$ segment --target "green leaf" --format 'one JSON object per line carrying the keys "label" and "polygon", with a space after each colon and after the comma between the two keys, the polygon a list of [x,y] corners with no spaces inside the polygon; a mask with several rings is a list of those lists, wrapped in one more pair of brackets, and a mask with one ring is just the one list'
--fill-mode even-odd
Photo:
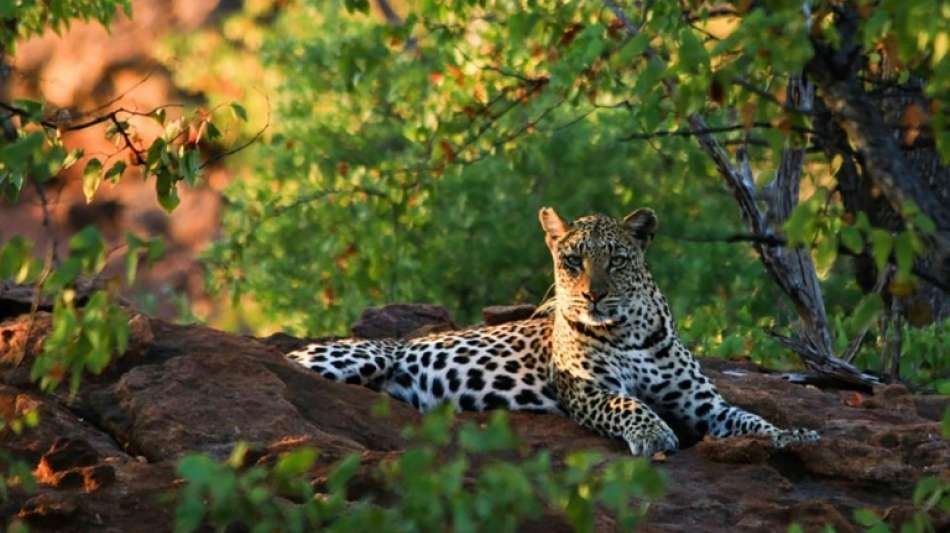
{"label": "green leaf", "polygon": [[136,277],[139,261],[139,252],[144,244],[143,240],[139,238],[131,232],[126,232],[127,249],[126,254],[126,282],[128,286],[133,286]]}
{"label": "green leaf", "polygon": [[459,433],[459,444],[465,451],[480,453],[509,450],[517,448],[518,442],[517,436],[512,432],[508,423],[507,413],[503,411],[497,411],[493,414],[486,428],[482,429],[470,424],[466,425]]}
{"label": "green leaf", "polygon": [[361,462],[358,454],[352,453],[349,454],[333,468],[327,479],[327,484],[330,494],[345,494],[345,489],[346,485],[358,471]]}
{"label": "green leaf", "polygon": [[30,170],[30,163],[33,158],[42,148],[46,139],[45,135],[41,132],[36,131],[25,134],[14,141],[0,146],[0,159],[7,170],[13,171],[26,172]]}
{"label": "green leaf", "polygon": [[880,229],[875,228],[871,230],[870,237],[872,248],[872,252],[876,265],[879,270],[883,269],[887,263],[893,246],[893,239],[890,233]]}
{"label": "green leaf", "polygon": [[149,115],[154,119],[158,124],[164,126],[167,118],[167,113],[165,108],[159,108]]}
{"label": "green leaf", "polygon": [[69,152],[65,159],[63,161],[61,167],[61,171],[69,168],[83,157],[84,153],[84,149],[78,148]]}
{"label": "green leaf", "polygon": [[627,42],[617,54],[617,62],[622,66],[626,65],[644,53],[649,44],[649,38],[646,33],[641,32]]}
{"label": "green leaf", "polygon": [[196,149],[188,149],[190,150],[185,150],[184,155],[180,160],[180,171],[184,180],[188,185],[193,186],[197,183],[199,176],[200,168],[199,151]]}
{"label": "green leaf", "polygon": [[783,229],[790,246],[796,246],[809,243],[813,237],[816,217],[814,211],[808,203],[796,206],[784,224]]}
{"label": "green leaf", "polygon": [[27,113],[26,117],[20,117],[31,122],[38,122],[42,120],[45,106],[42,102],[25,99],[17,99],[19,100],[14,100],[13,105]]}
{"label": "green leaf", "polygon": [[900,233],[894,243],[894,253],[899,273],[906,274],[910,273],[913,265],[914,253],[914,249],[913,234],[908,230]]}
{"label": "green leaf", "polygon": [[215,126],[213,122],[206,122],[205,137],[209,141],[217,139],[221,137],[221,133],[219,129]]}
{"label": "green leaf", "polygon": [[87,203],[91,203],[102,181],[102,163],[98,158],[93,158],[88,161],[84,170],[83,179],[83,190]]}
{"label": "green leaf", "polygon": [[915,506],[921,506],[929,496],[939,489],[941,481],[938,477],[933,476],[929,476],[919,480],[916,485],[913,492],[912,499]]}
{"label": "green leaf", "polygon": [[32,256],[33,244],[21,236],[15,236],[2,246],[0,246],[0,279],[7,279],[11,278],[17,283],[24,283],[31,280],[35,273],[36,268]]}
{"label": "green leaf", "polygon": [[941,427],[943,438],[950,439],[950,405],[944,411],[941,424]]}
{"label": "green leaf", "polygon": [[125,170],[127,165],[124,161],[117,161],[105,174],[105,178],[113,183],[117,183],[122,176]]}
{"label": "green leaf", "polygon": [[232,112],[236,118],[242,121],[247,122],[248,118],[246,110],[242,105],[236,102],[232,102],[230,105]]}
{"label": "green leaf", "polygon": [[351,12],[368,13],[369,9],[369,4],[368,0],[345,0],[344,4],[347,10]]}
{"label": "green leaf", "polygon": [[207,483],[213,473],[217,470],[217,466],[212,459],[205,455],[190,455],[186,456],[180,460],[176,468],[178,474],[190,482],[202,484]]}
{"label": "green leaf", "polygon": [[708,70],[708,54],[702,43],[690,29],[684,29],[680,34],[680,46],[678,50],[680,57],[679,62],[681,66],[681,70],[695,74],[702,71]]}
{"label": "green leaf", "polygon": [[163,256],[165,252],[165,241],[160,237],[156,237],[148,241],[148,249],[146,258],[149,264],[153,264]]}
{"label": "green leaf", "polygon": [[180,202],[177,191],[176,182],[171,174],[166,169],[162,168],[156,175],[156,191],[160,205],[168,212],[172,211],[177,207]]}
{"label": "green leaf", "polygon": [[913,225],[923,233],[931,234],[936,231],[936,227],[932,219],[926,215],[922,213],[916,213],[913,218]]}
{"label": "green leaf", "polygon": [[203,523],[205,512],[203,501],[198,497],[185,497],[178,505],[175,510],[175,533],[189,533],[197,530]]}
{"label": "green leaf", "polygon": [[826,233],[823,238],[819,241],[815,254],[815,264],[817,272],[823,279],[829,272],[837,257],[838,248],[838,244],[836,235]]}
{"label": "green leaf", "polygon": [[861,253],[863,249],[864,245],[863,239],[859,230],[853,226],[846,226],[842,228],[839,236],[842,244],[850,251],[855,254]]}
{"label": "green leaf", "polygon": [[864,296],[853,311],[851,319],[853,331],[860,331],[870,326],[883,310],[883,302],[878,294],[873,293]]}
{"label": "green leaf", "polygon": [[275,468],[275,472],[280,476],[288,477],[305,473],[313,466],[317,455],[314,449],[305,447],[295,450],[284,455],[278,462]]}
{"label": "green leaf", "polygon": [[873,526],[881,520],[872,510],[865,508],[854,510],[854,520],[860,525],[867,527]]}
{"label": "green leaf", "polygon": [[530,33],[532,29],[539,20],[539,16],[535,13],[528,11],[523,11],[513,15],[506,21],[509,29],[509,35],[512,43],[522,43]]}
{"label": "green leaf", "polygon": [[76,258],[71,257],[61,263],[50,275],[44,283],[44,289],[49,293],[54,293],[61,290],[74,282],[81,273],[82,269],[80,261]]}
{"label": "green leaf", "polygon": [[167,145],[164,139],[159,137],[155,139],[148,149],[146,160],[147,166],[152,169],[161,159],[166,150]]}

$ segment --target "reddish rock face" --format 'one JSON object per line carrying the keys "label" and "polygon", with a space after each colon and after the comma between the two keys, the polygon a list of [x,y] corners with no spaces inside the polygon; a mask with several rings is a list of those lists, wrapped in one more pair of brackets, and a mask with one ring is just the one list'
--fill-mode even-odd
{"label": "reddish rock face", "polygon": [[415,336],[455,329],[455,326],[447,310],[442,306],[427,304],[391,304],[381,307],[367,309],[351,327],[352,334],[357,337],[368,338],[403,337]]}
{"label": "reddish rock face", "polygon": [[[0,324],[0,416],[9,419],[35,409],[40,412],[40,425],[19,435],[0,433],[0,446],[33,467],[40,486],[32,495],[15,489],[8,500],[0,503],[0,517],[18,517],[37,531],[170,531],[174,508],[159,497],[175,488],[175,460],[194,450],[224,458],[238,440],[250,443],[249,461],[270,461],[279,453],[305,444],[321,448],[320,464],[314,470],[314,485],[319,491],[333,462],[352,451],[361,455],[364,465],[354,479],[349,496],[355,498],[378,493],[381,487],[373,474],[373,466],[405,449],[401,428],[421,418],[411,407],[392,400],[387,418],[375,417],[373,407],[383,396],[368,389],[329,382],[285,360],[277,348],[297,341],[284,335],[260,341],[195,326],[178,326],[136,315],[131,350],[99,376],[88,376],[76,398],[41,394],[23,377],[50,323],[42,313],[31,324],[25,315]],[[821,443],[776,451],[758,439],[705,440],[658,463],[669,479],[667,497],[652,505],[645,531],[784,531],[789,522],[798,522],[810,531],[829,523],[839,531],[858,531],[851,519],[853,510],[869,506],[896,524],[913,510],[910,497],[915,481],[924,475],[945,474],[950,468],[950,445],[940,438],[938,418],[947,404],[947,397],[919,397],[900,387],[888,387],[855,401],[854,393],[794,385],[749,364],[708,359],[703,366],[728,400],[784,425],[813,427],[823,433]],[[514,413],[510,420],[530,450],[549,450],[557,461],[573,450],[595,448],[609,457],[626,456],[624,444],[603,439],[558,416]],[[375,325],[377,333],[406,334],[403,326],[420,317],[417,309],[409,309],[411,318],[402,317],[392,308],[386,308],[384,323]],[[524,526],[531,531],[567,530],[557,515]],[[609,532],[613,526],[608,516],[599,516],[598,528]],[[461,419],[486,420],[486,414],[467,413]],[[946,517],[937,517],[938,529],[946,525]]]}
{"label": "reddish rock face", "polygon": [[483,308],[482,313],[484,322],[488,325],[494,325],[514,321],[527,319],[532,317],[537,309],[534,305],[527,304],[517,305],[491,306]]}

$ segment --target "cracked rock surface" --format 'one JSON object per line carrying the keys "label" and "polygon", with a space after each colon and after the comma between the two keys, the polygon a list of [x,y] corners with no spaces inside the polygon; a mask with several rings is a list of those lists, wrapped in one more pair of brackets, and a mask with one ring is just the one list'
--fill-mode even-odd
{"label": "cracked rock surface", "polygon": [[[28,380],[30,364],[49,326],[49,316],[41,312],[32,321],[24,314],[0,322],[0,415],[8,420],[36,408],[41,424],[18,435],[6,430],[0,432],[0,446],[32,467],[40,488],[29,495],[16,488],[0,506],[3,523],[17,516],[35,531],[171,531],[174,507],[162,497],[176,487],[175,462],[185,454],[200,451],[223,459],[238,441],[247,442],[263,459],[304,444],[321,448],[320,462],[313,473],[317,488],[335,460],[355,451],[366,465],[355,479],[351,497],[374,493],[371,465],[395,456],[406,446],[400,430],[420,417],[411,407],[392,400],[388,418],[373,417],[372,408],[381,395],[365,388],[329,382],[285,360],[280,352],[302,342],[285,335],[257,340],[198,326],[180,326],[134,314],[130,350],[99,376],[87,376],[77,396],[40,393]],[[871,507],[894,526],[913,513],[911,495],[916,481],[926,475],[949,475],[950,443],[941,438],[939,421],[948,397],[912,395],[904,386],[891,385],[867,394],[794,385],[752,364],[705,359],[702,365],[727,399],[784,426],[805,426],[821,431],[822,441],[775,451],[763,440],[748,438],[703,441],[657,463],[669,479],[666,498],[652,505],[644,531],[784,531],[788,523],[797,522],[810,532],[830,523],[840,532],[860,530],[851,520],[854,509]],[[577,449],[594,448],[609,456],[625,456],[625,446],[597,436],[556,415],[513,413],[510,422],[532,450],[550,450],[556,460]],[[379,334],[389,325],[397,335],[412,335],[407,329],[426,327],[418,317],[431,315],[442,329],[452,321],[440,308],[404,306],[364,315],[361,326]],[[549,524],[531,524],[530,530],[565,530],[565,524],[552,514]],[[947,516],[934,516],[938,532],[950,526]],[[613,530],[609,516],[597,519],[599,530]],[[461,418],[483,420],[484,414],[466,413]]]}

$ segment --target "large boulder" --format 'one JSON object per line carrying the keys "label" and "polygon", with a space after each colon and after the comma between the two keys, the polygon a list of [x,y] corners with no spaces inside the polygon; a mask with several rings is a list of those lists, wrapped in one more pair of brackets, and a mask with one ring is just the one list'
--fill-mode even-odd
{"label": "large boulder", "polygon": [[[15,490],[0,505],[0,517],[18,517],[36,531],[169,531],[173,522],[173,506],[162,496],[176,488],[175,461],[188,452],[204,452],[224,458],[239,440],[248,443],[260,461],[303,444],[323,450],[313,480],[318,488],[335,459],[357,452],[368,467],[398,454],[406,445],[400,430],[421,417],[408,405],[392,401],[385,419],[373,414],[382,395],[369,389],[331,382],[286,360],[280,350],[295,342],[286,336],[257,340],[198,326],[182,326],[135,315],[131,350],[100,375],[87,377],[77,396],[40,394],[24,376],[49,326],[48,315],[22,316],[0,323],[0,416],[8,420],[36,409],[40,415],[40,426],[18,434],[0,432],[0,447],[30,464],[41,486],[33,494]],[[947,397],[917,397],[901,386],[884,387],[872,395],[789,384],[778,375],[747,363],[705,359],[704,368],[729,400],[784,425],[817,428],[824,437],[819,443],[776,450],[758,438],[708,439],[657,463],[670,479],[667,496],[650,508],[646,531],[784,531],[789,522],[798,522],[810,530],[829,523],[839,531],[854,531],[853,510],[868,506],[895,523],[912,512],[911,493],[918,478],[950,470],[950,444],[941,438],[938,418],[947,404]],[[512,424],[531,450],[549,450],[557,461],[573,450],[595,448],[609,457],[625,457],[625,445],[596,436],[558,415],[513,413]],[[351,498],[376,491],[371,475],[357,476]],[[550,523],[532,524],[531,529],[562,529],[553,516]],[[485,420],[486,414],[466,413],[462,419]],[[612,522],[601,516],[597,524],[608,530]]]}

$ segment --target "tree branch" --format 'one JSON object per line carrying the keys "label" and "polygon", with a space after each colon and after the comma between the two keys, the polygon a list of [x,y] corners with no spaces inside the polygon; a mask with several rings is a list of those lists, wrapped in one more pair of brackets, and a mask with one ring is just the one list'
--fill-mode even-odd
{"label": "tree branch", "polygon": [[[861,371],[849,363],[834,356],[824,305],[814,266],[809,251],[800,249],[790,250],[784,247],[756,243],[755,247],[764,265],[772,278],[792,300],[801,319],[800,338],[796,339],[773,333],[773,338],[797,353],[808,367],[818,372],[829,374],[846,381],[863,384],[880,382],[877,378]],[[777,228],[788,216],[797,201],[798,184],[802,168],[805,147],[787,146],[782,155],[782,161],[775,178],[766,190],[764,199],[769,207],[767,214],[762,212],[757,205],[758,197],[749,161],[745,149],[738,150],[735,163],[714,136],[701,114],[693,112],[688,118],[689,130],[713,162],[739,204],[742,217],[754,235],[769,237],[774,236],[773,223]],[[802,79],[792,78],[787,85],[788,101],[792,102],[795,108],[809,113],[814,95],[813,88]],[[604,0],[604,4],[616,15],[632,37],[639,32],[613,0]],[[669,97],[675,94],[676,84],[673,79],[663,79],[662,83]],[[649,45],[643,54],[653,59],[659,55]]]}
{"label": "tree branch", "polygon": [[[742,124],[713,127],[682,128],[675,130],[663,130],[651,132],[642,132],[632,133],[617,139],[621,141],[640,140],[664,137],[690,137],[702,135],[724,133],[754,129],[777,129],[777,127],[767,122],[755,122],[747,126]],[[807,128],[799,127],[790,127],[794,131],[811,134],[815,132]]]}

